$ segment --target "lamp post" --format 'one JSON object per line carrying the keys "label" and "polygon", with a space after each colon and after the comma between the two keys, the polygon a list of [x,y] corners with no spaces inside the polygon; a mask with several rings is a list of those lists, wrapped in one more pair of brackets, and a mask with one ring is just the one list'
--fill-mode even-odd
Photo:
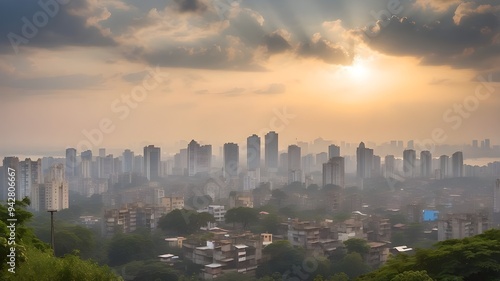
{"label": "lamp post", "polygon": [[53,251],[54,256],[55,254],[55,249],[54,230],[54,225],[53,216],[56,211],[57,213],[57,210],[53,209],[52,210],[48,210],[46,211],[51,213],[51,247]]}

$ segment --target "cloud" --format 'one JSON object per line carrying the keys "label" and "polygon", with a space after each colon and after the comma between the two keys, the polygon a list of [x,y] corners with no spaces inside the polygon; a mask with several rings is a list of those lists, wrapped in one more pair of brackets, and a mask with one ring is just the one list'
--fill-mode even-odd
{"label": "cloud", "polygon": [[420,58],[422,64],[433,65],[449,65],[456,68],[489,69],[495,68],[500,62],[498,55],[500,51],[500,18],[499,13],[500,5],[483,5],[469,2],[461,4],[454,10],[442,15],[438,20],[428,23],[405,17],[393,16],[387,20],[378,22],[371,36],[364,36],[365,42],[372,48],[387,54],[401,56],[409,55]]}
{"label": "cloud", "polygon": [[207,5],[201,1],[199,0],[174,0],[174,1],[177,5],[180,12],[202,12],[206,10],[207,9]]}
{"label": "cloud", "polygon": [[285,92],[286,90],[286,86],[283,84],[274,83],[269,85],[268,84],[267,88],[254,91],[255,92],[253,93],[270,95],[275,94],[280,94]]}
{"label": "cloud", "polygon": [[327,63],[334,64],[350,64],[352,61],[352,57],[350,57],[346,50],[340,46],[334,44],[328,40],[321,37],[320,33],[315,33],[311,41],[301,43],[298,48],[297,52],[299,56],[309,58],[314,58],[319,59]]}
{"label": "cloud", "polygon": [[264,44],[267,50],[270,54],[275,54],[284,52],[289,50],[292,48],[286,37],[290,36],[284,32],[286,31],[280,30],[264,36]]}
{"label": "cloud", "polygon": [[[112,37],[105,33],[109,32],[100,26],[100,22],[106,20],[110,15],[109,11],[103,7],[98,6],[92,0],[73,1],[65,5],[58,4],[58,1],[24,1],[6,0],[0,2],[0,52],[5,53],[14,53],[19,51],[23,47],[30,47],[53,48],[68,46],[112,46],[117,44]],[[56,3],[51,6],[43,6],[38,3]]]}

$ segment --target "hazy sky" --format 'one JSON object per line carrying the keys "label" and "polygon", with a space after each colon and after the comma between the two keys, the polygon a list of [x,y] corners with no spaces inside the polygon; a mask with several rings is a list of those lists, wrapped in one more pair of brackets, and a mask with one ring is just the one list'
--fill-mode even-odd
{"label": "hazy sky", "polygon": [[297,140],[310,141],[319,136],[331,140],[384,142],[393,139],[455,143],[468,142],[473,139],[490,138],[494,144],[500,143],[500,1],[407,0],[175,0],[171,1],[93,0],[48,0],[34,1],[2,0],[0,4],[0,112],[3,118],[0,124],[0,155],[49,153],[69,147],[92,148],[96,154],[98,147],[139,149],[149,143],[168,148],[178,141],[194,139],[217,146],[225,142],[241,142],[254,133],[262,134],[272,129],[279,132],[281,146]]}

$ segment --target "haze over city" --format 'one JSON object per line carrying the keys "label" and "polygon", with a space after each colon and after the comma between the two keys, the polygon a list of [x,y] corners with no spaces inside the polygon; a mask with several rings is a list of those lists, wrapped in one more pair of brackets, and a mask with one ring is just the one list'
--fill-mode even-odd
{"label": "haze over city", "polygon": [[381,281],[500,280],[500,0],[45,0],[31,1],[1,0],[0,5],[0,271],[0,279],[11,281],[41,280],[180,281]]}
{"label": "haze over city", "polygon": [[[103,119],[110,119],[113,128],[96,147],[142,149],[148,142],[171,148],[179,141],[197,139],[220,146],[227,141],[242,141],[247,135],[280,127],[283,142],[310,141],[316,138],[357,143],[363,140],[380,143],[395,139],[422,141],[431,138],[436,127],[443,129],[446,143],[458,144],[469,143],[471,139],[489,138],[494,142],[500,142],[499,130],[493,129],[500,118],[498,89],[499,73],[498,7],[494,1],[463,2],[459,1],[351,1],[237,1],[218,6],[209,1],[140,1],[82,1],[61,5],[57,15],[49,16],[46,25],[35,26],[36,32],[27,27],[23,17],[33,25],[33,16],[43,8],[38,4],[7,1],[1,15],[0,64],[0,111],[15,118],[1,124],[0,156],[14,154],[57,155],[62,147],[74,147],[87,138],[83,132],[98,129]],[[151,88],[144,93],[133,91],[147,78],[152,68],[161,78],[149,81]],[[277,122],[274,128],[270,124],[279,111],[293,115],[287,124]],[[375,21],[386,16],[392,19]]]}

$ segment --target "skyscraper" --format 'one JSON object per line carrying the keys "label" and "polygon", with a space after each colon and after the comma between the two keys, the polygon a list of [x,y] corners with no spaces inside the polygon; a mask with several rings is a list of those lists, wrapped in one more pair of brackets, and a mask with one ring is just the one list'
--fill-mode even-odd
{"label": "skyscraper", "polygon": [[288,148],[288,178],[289,178],[288,182],[290,183],[295,182],[297,181],[302,182],[301,158],[301,149],[299,146],[295,145],[290,145]]}
{"label": "skyscraper", "polygon": [[199,156],[200,144],[194,140],[193,140],[188,144],[187,153],[187,162],[188,176],[193,176],[197,174],[199,169],[198,164]]}
{"label": "skyscraper", "polygon": [[340,157],[340,147],[336,145],[332,144],[333,145],[328,146],[328,155],[329,159],[330,159],[334,157]]}
{"label": "skyscraper", "polygon": [[388,155],[386,156],[385,157],[385,177],[393,177],[395,174],[395,159],[394,155]]}
{"label": "skyscraper", "polygon": [[197,169],[199,173],[209,173],[211,172],[212,162],[212,145],[201,145],[199,148],[198,155],[198,159],[197,164],[198,162],[198,169]]}
{"label": "skyscraper", "polygon": [[408,149],[403,151],[403,168],[404,176],[408,178],[412,178],[416,175],[415,171],[416,163],[416,151],[412,149]]}
{"label": "skyscraper", "polygon": [[432,155],[430,151],[421,151],[420,156],[420,166],[421,176],[425,178],[427,178],[431,177],[432,173]]}
{"label": "skyscraper", "polygon": [[449,177],[449,156],[445,155],[441,155],[439,159],[440,163],[440,169],[441,179],[443,179]]}
{"label": "skyscraper", "polygon": [[260,137],[255,134],[247,138],[247,167],[249,171],[256,171],[260,169],[261,149],[261,141]]}
{"label": "skyscraper", "polygon": [[494,201],[493,212],[496,213],[500,213],[500,179],[497,179],[495,183],[494,190]]}
{"label": "skyscraper", "polygon": [[80,174],[81,172],[81,177],[85,179],[89,179],[92,178],[92,151],[90,150],[88,150],[81,153],[81,169]]}
{"label": "skyscraper", "polygon": [[161,164],[161,149],[158,147],[153,146],[155,145],[150,145],[145,147],[144,148],[144,173],[148,180],[155,181],[159,179]]}
{"label": "skyscraper", "polygon": [[18,173],[19,181],[19,187],[16,192],[17,200],[21,200],[25,197],[33,198],[32,192],[37,186],[43,182],[42,167],[41,158],[36,161],[32,161],[29,157],[23,161],[20,162],[19,167],[20,168]]}
{"label": "skyscraper", "polygon": [[77,156],[77,152],[75,148],[67,148],[66,151],[66,156],[65,160],[66,166],[65,168],[66,178],[73,178],[77,176],[78,175]]}
{"label": "skyscraper", "polygon": [[370,178],[371,176],[372,167],[373,163],[373,149],[366,148],[364,142],[361,142],[357,149],[357,177],[360,178]]}
{"label": "skyscraper", "polygon": [[48,176],[44,181],[43,185],[38,186],[45,189],[42,193],[44,196],[44,206],[39,206],[44,208],[40,210],[60,210],[69,208],[69,198],[68,183],[63,175],[65,175],[64,166],[61,164],[55,164],[50,168],[50,172]]}
{"label": "skyscraper", "polygon": [[343,188],[345,187],[345,174],[344,157],[332,157],[327,163],[323,164],[323,188],[325,185],[332,184],[337,185]]}
{"label": "skyscraper", "polygon": [[122,155],[123,159],[122,163],[123,167],[123,172],[126,173],[131,173],[133,172],[134,156],[134,152],[129,149],[126,149],[123,153]]}
{"label": "skyscraper", "polygon": [[278,135],[276,132],[272,131],[265,135],[265,161],[266,167],[269,171],[276,172],[278,168]]}
{"label": "skyscraper", "polygon": [[237,144],[233,143],[225,143],[223,148],[224,154],[224,173],[226,178],[234,178],[238,176],[239,168],[239,147]]}
{"label": "skyscraper", "polygon": [[452,156],[452,171],[453,177],[463,177],[463,153],[461,152],[455,152]]}

